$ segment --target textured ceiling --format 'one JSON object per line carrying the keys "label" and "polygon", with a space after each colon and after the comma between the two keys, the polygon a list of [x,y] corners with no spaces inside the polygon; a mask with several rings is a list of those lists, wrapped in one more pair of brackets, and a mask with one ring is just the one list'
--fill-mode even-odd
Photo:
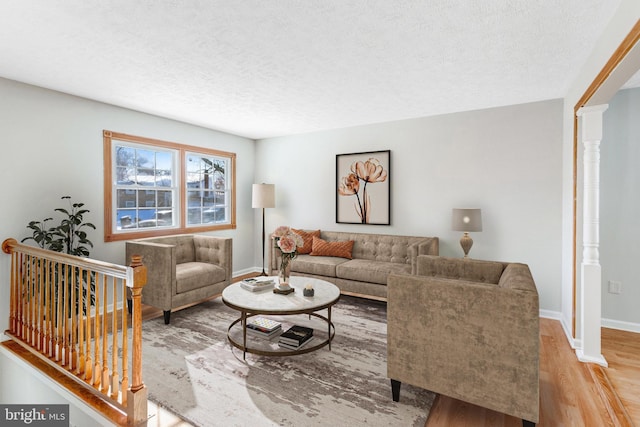
{"label": "textured ceiling", "polygon": [[240,1],[184,0],[1,0],[0,5],[0,73],[2,77],[253,138],[262,138],[557,98],[563,97],[621,0],[472,0],[244,0]]}

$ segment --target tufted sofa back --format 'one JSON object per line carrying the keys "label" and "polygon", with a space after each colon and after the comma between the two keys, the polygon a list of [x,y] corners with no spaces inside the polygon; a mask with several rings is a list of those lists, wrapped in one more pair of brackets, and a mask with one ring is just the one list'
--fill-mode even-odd
{"label": "tufted sofa back", "polygon": [[172,236],[160,237],[146,240],[156,243],[176,246],[175,250],[176,264],[180,264],[188,262],[192,262],[196,261],[196,258],[193,235],[178,235]]}
{"label": "tufted sofa back", "polygon": [[328,241],[340,241],[353,240],[354,242],[352,253],[353,259],[362,259],[397,263],[410,264],[413,257],[421,253],[438,253],[438,238],[404,236],[343,232],[325,231],[321,231],[321,239]]}

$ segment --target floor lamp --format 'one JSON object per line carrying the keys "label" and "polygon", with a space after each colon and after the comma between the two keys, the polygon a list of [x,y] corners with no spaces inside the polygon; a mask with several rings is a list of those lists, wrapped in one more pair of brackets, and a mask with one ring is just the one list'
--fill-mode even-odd
{"label": "floor lamp", "polygon": [[262,269],[261,276],[267,276],[264,265],[265,259],[265,208],[275,208],[275,185],[262,183],[263,184],[253,184],[252,191],[252,208],[262,208]]}

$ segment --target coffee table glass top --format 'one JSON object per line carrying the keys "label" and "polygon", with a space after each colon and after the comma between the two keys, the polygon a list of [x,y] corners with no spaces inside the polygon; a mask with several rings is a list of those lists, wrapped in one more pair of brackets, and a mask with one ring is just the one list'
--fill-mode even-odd
{"label": "coffee table glass top", "polygon": [[[230,285],[223,290],[222,297],[226,304],[235,308],[252,313],[269,313],[273,314],[310,311],[333,304],[340,298],[340,291],[338,287],[326,281],[319,279],[295,276],[290,278],[290,285],[296,291],[286,295],[274,293],[272,289],[256,292],[252,292],[244,289],[240,286],[240,282]],[[303,290],[309,283],[314,289],[314,297],[303,297]]]}

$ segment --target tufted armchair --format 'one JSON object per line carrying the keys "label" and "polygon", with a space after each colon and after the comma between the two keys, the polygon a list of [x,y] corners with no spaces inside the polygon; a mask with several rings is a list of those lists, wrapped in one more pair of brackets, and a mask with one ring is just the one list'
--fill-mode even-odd
{"label": "tufted armchair", "polygon": [[164,237],[141,239],[126,242],[126,257],[129,261],[132,255],[141,255],[148,272],[148,280],[142,294],[142,303],[163,309],[165,324],[169,324],[171,310],[220,294],[224,288],[232,282],[232,239],[203,235],[177,235]]}
{"label": "tufted armchair", "polygon": [[422,255],[417,257],[417,275],[390,275],[388,279],[387,330],[387,367],[395,402],[399,400],[401,381],[438,393],[523,419],[523,425],[533,425],[539,419],[539,304],[537,290],[528,266],[524,264],[496,262]]}

